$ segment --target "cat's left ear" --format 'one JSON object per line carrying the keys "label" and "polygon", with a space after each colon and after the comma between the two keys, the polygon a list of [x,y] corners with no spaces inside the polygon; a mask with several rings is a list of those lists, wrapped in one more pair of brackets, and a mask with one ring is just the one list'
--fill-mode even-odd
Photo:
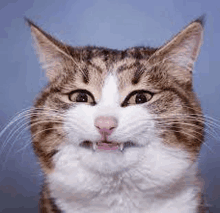
{"label": "cat's left ear", "polygon": [[77,59],[77,53],[67,45],[59,41],[49,34],[44,31],[30,20],[29,19],[25,19],[27,23],[31,29],[31,33],[34,40],[36,50],[40,60],[40,62],[43,68],[46,72],[46,74],[49,80],[52,81],[61,75],[64,71],[68,63],[68,62],[73,61],[73,56]]}
{"label": "cat's left ear", "polygon": [[150,57],[149,62],[155,64],[159,63],[165,66],[169,74],[173,76],[176,80],[183,84],[187,83],[191,83],[192,79],[192,72],[194,64],[197,59],[199,53],[203,38],[204,20],[204,16],[190,23],[185,29],[183,29],[180,33],[173,37],[173,39],[160,48]]}

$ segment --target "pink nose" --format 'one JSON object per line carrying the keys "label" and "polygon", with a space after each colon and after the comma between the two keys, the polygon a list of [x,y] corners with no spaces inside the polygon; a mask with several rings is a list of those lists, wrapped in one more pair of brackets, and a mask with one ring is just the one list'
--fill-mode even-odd
{"label": "pink nose", "polygon": [[113,116],[109,117],[101,116],[97,118],[96,117],[95,123],[96,124],[94,124],[99,131],[102,136],[102,140],[106,140],[106,137],[112,133],[113,131],[117,126],[117,122],[116,118],[112,117]]}

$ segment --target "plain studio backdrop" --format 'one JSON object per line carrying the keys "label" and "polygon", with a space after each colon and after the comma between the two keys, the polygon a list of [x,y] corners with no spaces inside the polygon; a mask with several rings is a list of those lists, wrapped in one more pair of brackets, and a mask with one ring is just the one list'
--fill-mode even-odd
{"label": "plain studio backdrop", "polygon": [[[41,69],[35,54],[29,29],[24,22],[24,16],[30,18],[45,30],[63,41],[75,46],[88,45],[105,46],[109,48],[125,49],[132,46],[141,45],[157,47],[163,44],[190,22],[201,15],[206,14],[204,42],[194,71],[194,88],[200,99],[206,117],[213,118],[211,122],[207,123],[205,144],[202,149],[199,162],[200,169],[205,182],[206,197],[212,213],[218,213],[220,208],[220,100],[219,96],[220,86],[220,41],[220,0],[195,0],[191,1],[177,0],[156,0],[152,1],[142,0],[108,0],[26,0],[0,0],[0,7],[0,113],[0,126],[1,130],[22,110],[31,107],[34,98],[47,81],[44,73]],[[22,122],[17,122],[0,135],[0,212],[5,213],[21,212],[26,213],[38,213],[37,207],[42,176],[33,153],[29,134]]]}

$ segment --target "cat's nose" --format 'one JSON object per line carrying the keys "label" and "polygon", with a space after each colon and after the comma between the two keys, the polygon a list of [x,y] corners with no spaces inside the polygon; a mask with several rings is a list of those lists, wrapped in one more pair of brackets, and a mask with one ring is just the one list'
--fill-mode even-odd
{"label": "cat's nose", "polygon": [[[117,127],[117,123],[118,123],[116,118],[111,116],[101,116],[97,118],[96,119],[94,124],[96,128],[97,128],[101,135],[105,137],[111,134],[112,134],[113,130]],[[107,140],[105,139],[107,138],[103,139],[103,140]]]}

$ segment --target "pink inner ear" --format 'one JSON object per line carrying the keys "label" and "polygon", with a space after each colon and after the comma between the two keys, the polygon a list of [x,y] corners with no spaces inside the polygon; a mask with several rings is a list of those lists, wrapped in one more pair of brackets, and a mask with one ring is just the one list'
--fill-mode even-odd
{"label": "pink inner ear", "polygon": [[202,43],[203,33],[203,28],[201,24],[197,23],[192,23],[178,34],[170,41],[161,48],[155,53],[157,57],[157,55],[162,55],[165,60],[167,59],[168,60],[173,62],[177,65],[184,68],[189,69],[191,70],[198,56],[199,51]]}
{"label": "pink inner ear", "polygon": [[168,53],[168,59],[170,59],[176,64],[181,67],[187,67],[185,68],[193,67],[193,65],[196,59],[198,54],[201,41],[201,35],[193,35],[178,45],[172,50],[171,51],[169,55]]}
{"label": "pink inner ear", "polygon": [[192,39],[194,40],[192,41],[193,45],[192,45],[194,49],[193,49],[191,57],[193,60],[194,61],[196,60],[199,52],[202,41],[202,37],[203,35],[202,33],[194,36],[196,37]]}

